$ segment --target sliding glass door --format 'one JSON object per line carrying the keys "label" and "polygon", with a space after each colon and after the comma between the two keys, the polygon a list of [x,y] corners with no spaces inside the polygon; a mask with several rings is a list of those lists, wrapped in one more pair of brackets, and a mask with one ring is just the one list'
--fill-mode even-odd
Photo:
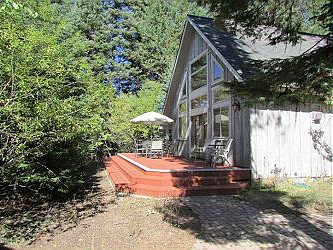
{"label": "sliding glass door", "polygon": [[191,132],[192,130],[192,148],[195,148],[204,147],[207,137],[207,114],[205,113],[206,114],[201,114],[196,116],[192,116],[191,119],[192,127]]}

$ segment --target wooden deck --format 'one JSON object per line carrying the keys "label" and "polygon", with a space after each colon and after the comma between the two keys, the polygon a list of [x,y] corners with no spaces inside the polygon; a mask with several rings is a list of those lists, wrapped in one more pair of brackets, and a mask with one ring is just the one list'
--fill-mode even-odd
{"label": "wooden deck", "polygon": [[229,194],[238,194],[239,190],[250,187],[251,174],[251,170],[237,167],[226,167],[213,168],[202,162],[195,162],[187,160],[183,158],[173,157],[164,157],[161,159],[154,159],[142,157],[137,157],[131,153],[126,153],[113,156],[105,161],[105,165],[109,175],[115,187],[116,191],[156,197],[183,196],[192,195],[206,195]]}

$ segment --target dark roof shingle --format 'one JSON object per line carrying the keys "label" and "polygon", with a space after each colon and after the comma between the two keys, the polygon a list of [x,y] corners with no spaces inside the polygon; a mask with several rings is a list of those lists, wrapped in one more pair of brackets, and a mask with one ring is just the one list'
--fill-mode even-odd
{"label": "dark roof shingle", "polygon": [[262,61],[273,59],[283,59],[300,55],[314,46],[322,46],[326,45],[326,41],[320,41],[323,37],[312,35],[301,35],[301,41],[295,45],[281,43],[273,45],[269,44],[268,35],[274,30],[271,28],[262,29],[263,33],[260,39],[254,39],[254,37],[245,36],[238,33],[234,34],[223,30],[216,24],[212,18],[194,16],[188,15],[189,19],[194,23],[203,34],[239,74],[243,78],[249,78],[259,70],[257,66]]}

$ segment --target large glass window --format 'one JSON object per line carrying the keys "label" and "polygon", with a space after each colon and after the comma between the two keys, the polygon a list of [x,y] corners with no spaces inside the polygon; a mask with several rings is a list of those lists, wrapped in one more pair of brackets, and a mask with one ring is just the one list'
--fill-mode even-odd
{"label": "large glass window", "polygon": [[193,63],[192,62],[191,69],[191,90],[193,91],[207,84],[207,58],[206,54],[204,55]]}
{"label": "large glass window", "polygon": [[207,63],[206,54],[205,54],[193,63],[191,65],[191,71],[192,75],[194,73],[203,67],[206,66]]}
{"label": "large glass window", "polygon": [[192,146],[195,147],[193,148],[204,147],[206,141],[207,135],[207,113],[195,116],[192,117]]}
{"label": "large glass window", "polygon": [[226,90],[223,86],[219,86],[219,87],[213,89],[213,99],[214,103],[217,102],[227,100],[229,99],[229,95]]}
{"label": "large glass window", "polygon": [[204,96],[201,96],[191,100],[191,109],[202,108],[208,107],[207,106],[207,95],[202,95]]}
{"label": "large glass window", "polygon": [[179,111],[180,113],[184,113],[187,112],[187,102],[185,101],[179,104]]}
{"label": "large glass window", "polygon": [[193,91],[201,87],[206,85],[207,83],[207,67],[205,67],[203,68],[192,75],[191,80],[191,90]]}
{"label": "large glass window", "polygon": [[185,116],[181,117],[179,117],[179,138],[186,138],[187,126],[187,117]]}
{"label": "large glass window", "polygon": [[229,107],[223,107],[219,108],[213,109],[213,136],[216,137],[229,137]]}
{"label": "large glass window", "polygon": [[186,96],[187,92],[187,88],[186,84],[187,85],[185,80],[184,85],[182,91],[182,96]]}
{"label": "large glass window", "polygon": [[216,80],[222,79],[223,75],[224,71],[223,73],[223,69],[219,63],[215,60],[213,60],[213,81],[218,81]]}

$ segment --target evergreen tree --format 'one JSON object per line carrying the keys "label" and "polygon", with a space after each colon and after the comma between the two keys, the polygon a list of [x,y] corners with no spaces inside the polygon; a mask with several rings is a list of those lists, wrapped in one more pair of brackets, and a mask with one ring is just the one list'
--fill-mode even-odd
{"label": "evergreen tree", "polygon": [[135,52],[137,57],[140,58],[143,68],[143,72],[148,79],[154,79],[160,81],[165,92],[170,79],[172,70],[177,54],[184,25],[188,14],[210,16],[208,8],[199,6],[192,1],[186,0],[174,0],[170,1],[154,0],[146,0],[141,8],[141,10],[136,13],[135,18],[137,25],[138,32],[140,36],[140,40],[138,44],[138,48]]}
{"label": "evergreen tree", "polygon": [[132,22],[132,17],[138,1],[106,0],[78,0],[76,3],[76,12],[75,19],[78,29],[82,31],[90,42],[91,46],[91,50],[89,56],[94,66],[96,74],[104,73],[104,84],[114,84],[118,93],[136,92],[140,87],[141,77],[139,64],[132,55],[138,36],[135,27]]}
{"label": "evergreen tree", "polygon": [[321,41],[327,41],[327,46],[311,51],[310,50],[297,57],[290,58],[285,60],[272,60],[263,62],[259,67],[263,71],[253,79],[247,79],[247,84],[228,84],[232,92],[249,97],[254,102],[272,102],[277,104],[286,103],[290,103],[323,102],[329,105],[333,105],[333,65],[332,54],[333,49],[332,45],[333,25],[333,5],[331,0],[282,0],[278,1],[272,0],[264,1],[258,0],[254,1],[240,0],[239,1],[199,0],[198,3],[210,4],[212,10],[218,13],[217,21],[221,23],[222,28],[232,31],[236,30],[241,24],[243,33],[253,35],[259,38],[261,33],[257,30],[263,25],[277,27],[269,36],[271,44],[284,42],[290,46],[301,41],[301,35],[303,31],[308,31],[323,35]]}

